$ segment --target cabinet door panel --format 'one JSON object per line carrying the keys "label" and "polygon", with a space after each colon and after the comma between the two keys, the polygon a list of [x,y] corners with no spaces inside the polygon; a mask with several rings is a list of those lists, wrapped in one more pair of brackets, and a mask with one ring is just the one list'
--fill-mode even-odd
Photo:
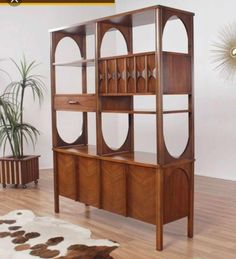
{"label": "cabinet door panel", "polygon": [[106,161],[102,161],[102,208],[109,211],[119,214],[124,215],[126,215],[126,182],[125,169],[125,165],[118,163],[110,162]]}
{"label": "cabinet door panel", "polygon": [[150,223],[155,224],[156,220],[155,219],[156,214],[155,212],[156,208],[155,195],[155,168],[150,168],[138,166],[133,166],[133,165],[129,166],[128,179],[127,189],[128,195],[128,216]]}
{"label": "cabinet door panel", "polygon": [[81,157],[79,157],[79,201],[92,206],[99,207],[100,203],[100,180],[99,165],[99,161],[96,159]]}
{"label": "cabinet door panel", "polygon": [[62,154],[58,153],[57,156],[58,180],[59,194],[60,195],[61,195],[68,198],[76,200],[77,193],[76,190],[76,174],[75,159],[72,155]]}

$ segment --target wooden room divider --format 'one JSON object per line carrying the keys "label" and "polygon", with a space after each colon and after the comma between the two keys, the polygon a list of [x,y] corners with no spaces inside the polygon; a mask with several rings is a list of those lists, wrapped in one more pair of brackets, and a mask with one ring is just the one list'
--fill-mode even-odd
{"label": "wooden room divider", "polygon": [[[55,212],[59,213],[59,195],[102,209],[125,216],[130,217],[156,225],[156,250],[163,250],[163,225],[184,217],[188,218],[187,237],[193,237],[194,155],[194,117],[193,74],[193,13],[158,5],[91,21],[59,29],[51,30],[51,82],[52,104],[52,121],[54,168]],[[163,121],[165,114],[176,114],[183,113],[188,114],[188,126],[189,136],[187,145],[183,153],[178,157],[173,157],[169,152],[165,143],[163,128]],[[141,152],[134,150],[134,118],[136,114],[151,114],[156,117],[157,154]],[[102,125],[102,113],[123,113],[128,114],[129,128],[126,140],[119,149],[113,150],[104,140]],[[187,32],[188,40],[188,53],[180,53],[163,51],[162,46],[163,31],[168,20],[179,18],[183,23]],[[72,143],[67,143],[60,137],[57,127],[57,111],[70,111],[83,112],[83,121],[82,134]],[[56,66],[63,66],[82,67],[82,94],[57,94],[56,77]],[[132,31],[134,27],[155,23],[155,51],[143,53],[133,53],[133,42]],[[103,38],[107,31],[114,29],[120,30],[125,39],[128,51],[127,55],[107,57],[101,57],[100,49]],[[58,43],[65,37],[69,37],[76,42],[80,50],[82,59],[70,62],[56,63],[55,54]],[[188,95],[188,109],[163,111],[163,95]],[[135,110],[133,102],[135,95],[152,95],[156,97],[156,110]],[[88,133],[87,116],[88,112],[96,113],[96,123],[97,137],[96,146],[88,145]],[[95,93],[87,93],[87,66],[95,66],[96,88]],[[86,59],[86,39],[88,35],[95,35],[95,59]]]}

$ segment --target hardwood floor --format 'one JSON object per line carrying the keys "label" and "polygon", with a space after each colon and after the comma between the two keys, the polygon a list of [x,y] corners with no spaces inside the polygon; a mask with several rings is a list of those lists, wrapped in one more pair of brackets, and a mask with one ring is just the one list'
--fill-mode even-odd
{"label": "hardwood floor", "polygon": [[180,220],[165,226],[164,231],[164,250],[160,252],[155,251],[155,226],[93,208],[86,210],[84,205],[65,198],[61,198],[61,211],[59,215],[54,215],[53,202],[53,193],[52,172],[49,170],[42,170],[40,174],[41,179],[37,188],[32,183],[26,190],[20,189],[8,188],[4,190],[0,188],[0,214],[2,215],[14,209],[31,209],[38,215],[44,216],[49,215],[60,218],[90,229],[93,234],[92,238],[105,238],[117,241],[121,245],[119,249],[115,250],[112,254],[114,258],[137,259],[147,258],[166,259],[230,259],[236,258],[236,182],[222,180],[196,176],[195,181],[195,235],[193,239],[188,239],[186,235],[187,229],[186,219]]}

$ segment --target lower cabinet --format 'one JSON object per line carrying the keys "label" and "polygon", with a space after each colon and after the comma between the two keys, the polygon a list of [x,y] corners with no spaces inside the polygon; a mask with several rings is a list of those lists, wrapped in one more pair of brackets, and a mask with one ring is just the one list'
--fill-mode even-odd
{"label": "lower cabinet", "polygon": [[58,152],[56,156],[57,158],[57,163],[58,179],[58,183],[59,195],[75,200],[77,199],[77,195],[76,174],[76,157],[70,155],[59,153]]}
{"label": "lower cabinet", "polygon": [[79,167],[77,174],[78,172],[78,198],[80,202],[96,207],[100,207],[100,177],[99,160],[91,158],[83,157],[78,157]]}
{"label": "lower cabinet", "polygon": [[102,161],[101,164],[101,170],[102,174],[101,178],[102,186],[102,208],[105,210],[119,214],[124,215],[126,215],[126,167],[124,164],[113,162],[106,161]]}
{"label": "lower cabinet", "polygon": [[65,197],[80,201],[80,202],[118,214],[130,217],[150,223],[155,224],[156,220],[156,169],[137,165],[131,165],[92,158],[62,154],[58,153],[57,158],[59,190],[59,194]]}

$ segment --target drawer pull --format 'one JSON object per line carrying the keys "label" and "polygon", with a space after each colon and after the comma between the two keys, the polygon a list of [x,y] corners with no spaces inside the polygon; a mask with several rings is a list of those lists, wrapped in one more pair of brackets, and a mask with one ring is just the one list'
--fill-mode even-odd
{"label": "drawer pull", "polygon": [[71,100],[70,101],[69,99],[68,104],[74,105],[79,104],[79,101]]}

